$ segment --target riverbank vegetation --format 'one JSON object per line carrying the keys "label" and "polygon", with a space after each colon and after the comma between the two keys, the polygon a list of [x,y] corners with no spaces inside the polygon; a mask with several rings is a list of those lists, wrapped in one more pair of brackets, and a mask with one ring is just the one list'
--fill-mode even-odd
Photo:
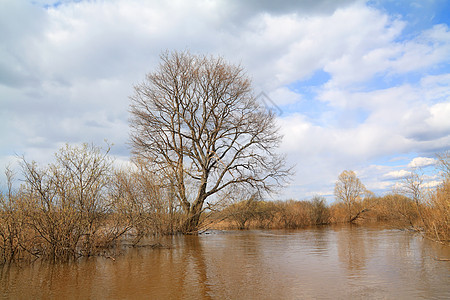
{"label": "riverbank vegetation", "polygon": [[[114,168],[113,161],[109,155],[109,147],[105,150],[95,146],[84,144],[80,146],[65,146],[55,156],[55,161],[47,166],[40,166],[36,163],[21,159],[23,179],[19,189],[14,188],[14,171],[6,169],[6,190],[0,196],[0,263],[43,258],[54,260],[68,260],[83,256],[102,255],[125,240],[135,246],[143,237],[183,233],[187,214],[176,199],[175,187],[171,180],[157,175],[144,163],[136,161],[127,168]],[[309,200],[266,201],[257,193],[250,193],[246,190],[235,190],[203,208],[198,228],[235,229],[262,228],[267,229],[294,229],[310,226],[349,222],[361,224],[367,222],[386,222],[397,228],[406,228],[422,233],[427,237],[445,244],[450,243],[450,173],[444,168],[448,162],[448,156],[440,155],[442,183],[433,189],[425,188],[417,178],[417,172],[412,174],[414,181],[409,177],[404,179],[402,190],[382,196],[376,196],[366,190],[353,171],[344,171],[337,179],[335,193],[336,201],[329,206],[324,197],[316,196]]]}

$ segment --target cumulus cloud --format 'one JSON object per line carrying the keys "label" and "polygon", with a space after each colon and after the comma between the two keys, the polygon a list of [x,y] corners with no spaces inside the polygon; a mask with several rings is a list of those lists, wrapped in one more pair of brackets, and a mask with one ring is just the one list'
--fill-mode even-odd
{"label": "cumulus cloud", "polygon": [[407,177],[411,175],[411,173],[410,171],[402,170],[396,170],[398,171],[393,171],[389,172],[383,176],[387,179],[402,179]]}
{"label": "cumulus cloud", "polygon": [[271,91],[269,95],[270,101],[274,102],[275,104],[279,106],[286,105],[294,103],[301,101],[301,95],[297,93],[292,91],[286,87],[281,87]]}
{"label": "cumulus cloud", "polygon": [[438,186],[442,184],[442,181],[438,181],[434,180],[433,181],[429,181],[424,183],[424,188],[434,189]]}
{"label": "cumulus cloud", "polygon": [[[128,155],[128,98],[133,92],[132,87],[157,65],[159,52],[166,50],[189,50],[194,53],[211,53],[243,66],[252,78],[256,92],[263,91],[284,111],[278,121],[284,137],[281,149],[288,153],[288,161],[297,164],[297,174],[292,184],[290,198],[317,193],[330,194],[338,174],[345,169],[358,169],[373,188],[383,189],[400,174],[392,168],[374,169],[372,160],[414,152],[424,156],[432,152],[448,149],[450,142],[450,76],[447,68],[450,61],[450,30],[446,24],[437,24],[405,37],[404,30],[408,24],[405,18],[368,5],[366,1],[355,0],[287,1],[146,1],[66,1],[38,0],[34,1],[3,1],[0,13],[0,95],[1,102],[0,119],[0,162],[17,153],[44,160],[53,154],[62,143],[102,142],[105,138],[116,145],[112,151],[124,161]],[[319,82],[313,82],[317,73],[324,75]]]}
{"label": "cumulus cloud", "polygon": [[431,166],[436,164],[437,162],[437,160],[432,158],[426,157],[415,157],[408,165],[408,167],[413,168],[417,168]]}

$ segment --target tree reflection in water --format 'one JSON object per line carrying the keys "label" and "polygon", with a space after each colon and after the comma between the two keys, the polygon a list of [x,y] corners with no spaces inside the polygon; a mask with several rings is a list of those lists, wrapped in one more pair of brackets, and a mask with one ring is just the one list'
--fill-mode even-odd
{"label": "tree reflection in water", "polygon": [[450,249],[428,241],[410,233],[383,228],[338,226],[310,228],[302,230],[213,232],[206,235],[194,236],[170,236],[162,238],[159,242],[170,247],[157,248],[147,247],[129,248],[113,260],[102,257],[93,257],[70,263],[61,264],[38,261],[30,266],[11,265],[0,268],[0,294],[3,298],[36,299],[42,298],[65,299],[149,299],[287,299],[310,298],[450,298],[450,262],[438,261],[433,258],[450,258]]}

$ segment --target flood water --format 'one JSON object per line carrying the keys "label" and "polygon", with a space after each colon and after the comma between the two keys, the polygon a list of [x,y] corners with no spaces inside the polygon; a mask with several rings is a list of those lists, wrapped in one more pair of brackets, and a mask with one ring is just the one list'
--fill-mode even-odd
{"label": "flood water", "polygon": [[169,248],[155,249],[144,247],[125,250],[113,260],[102,257],[84,259],[73,263],[55,264],[40,262],[25,266],[0,267],[0,296],[6,299],[185,299],[450,299],[450,262],[441,259],[450,259],[450,249],[411,233],[388,228],[376,227],[339,226],[287,231],[262,230],[254,231],[215,231],[197,236],[172,236],[159,241]]}

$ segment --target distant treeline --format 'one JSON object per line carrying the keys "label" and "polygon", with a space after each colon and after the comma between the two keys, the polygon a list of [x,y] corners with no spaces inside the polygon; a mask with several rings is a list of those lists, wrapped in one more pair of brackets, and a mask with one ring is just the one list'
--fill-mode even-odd
{"label": "distant treeline", "polygon": [[330,205],[326,204],[325,198],[318,196],[313,197],[310,201],[264,201],[260,200],[254,195],[237,203],[231,204],[216,215],[218,227],[239,229],[258,228],[281,229],[292,229],[315,225],[342,223],[387,222],[398,228],[407,228],[422,233],[427,237],[444,244],[450,245],[450,171],[449,167],[450,157],[449,152],[438,155],[441,180],[441,184],[434,188],[427,188],[417,169],[402,181],[402,187],[398,192],[380,196],[376,196],[366,189],[352,171],[345,171],[340,175],[335,188],[336,201]]}
{"label": "distant treeline", "polygon": [[[215,215],[216,221],[216,228],[229,229],[296,229],[316,225],[324,225],[349,222],[347,208],[344,203],[338,201],[328,206],[324,197],[315,196],[311,200],[265,201],[252,198],[231,205]],[[367,222],[387,222],[400,228],[409,228],[417,230],[423,229],[415,202],[406,196],[398,194],[389,194],[384,196],[367,198],[358,204],[363,212],[351,223],[361,224]],[[435,202],[435,205],[421,204],[420,208],[427,217],[428,223],[432,223],[439,227],[437,221],[441,220],[442,207]],[[439,230],[440,234],[436,236],[442,241],[448,240],[448,225],[446,230]],[[444,222],[441,229],[445,229]],[[432,236],[434,232],[429,232]]]}
{"label": "distant treeline", "polygon": [[[43,167],[21,158],[23,180],[20,188],[14,188],[15,174],[10,168],[6,169],[6,192],[0,193],[0,263],[19,261],[30,261],[34,259],[69,260],[82,256],[105,255],[126,240],[128,244],[136,245],[143,237],[182,233],[187,214],[176,198],[175,187],[170,177],[158,175],[149,168],[149,164],[138,161],[128,168],[114,168],[108,150],[85,144],[81,146],[65,146],[55,156],[55,162]],[[384,221],[403,228],[407,227],[422,232],[427,236],[442,243],[449,244],[450,176],[448,171],[443,173],[443,183],[433,190],[420,187],[420,181],[409,179],[405,181],[407,189],[404,194],[398,193],[377,197],[363,189],[353,172],[344,170],[336,184],[335,193],[338,201],[328,206],[324,198],[317,196],[308,201],[264,201],[256,194],[236,197],[225,194],[214,203],[208,203],[202,212],[199,229],[214,228],[232,228],[236,229],[259,228],[299,228],[307,226],[346,222]],[[338,199],[342,187],[354,192],[351,198]],[[441,166],[448,162],[449,155],[442,155]],[[227,202],[232,198],[237,200]]]}

